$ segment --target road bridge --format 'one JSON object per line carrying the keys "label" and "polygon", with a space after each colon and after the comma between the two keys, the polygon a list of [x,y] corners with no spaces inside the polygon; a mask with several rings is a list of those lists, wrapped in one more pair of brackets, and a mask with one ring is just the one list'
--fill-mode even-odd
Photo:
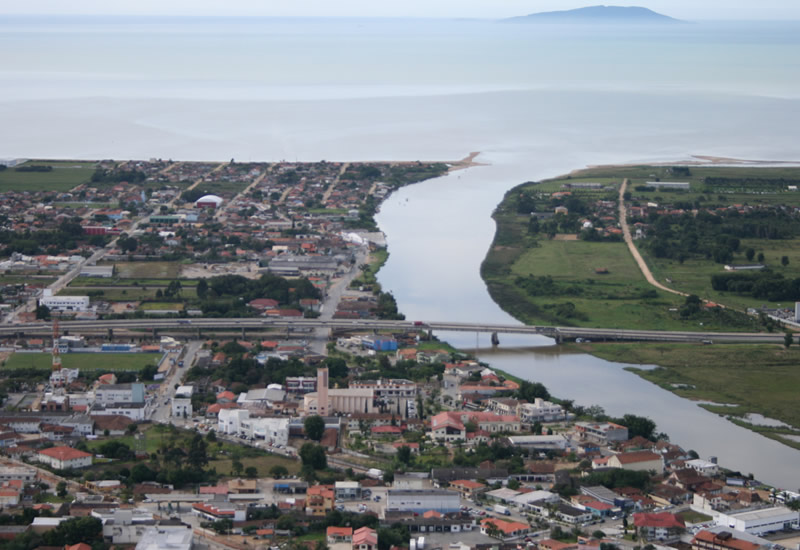
{"label": "road bridge", "polygon": [[[318,329],[342,331],[399,331],[460,332],[504,334],[540,335],[550,337],[559,341],[580,339],[599,340],[694,342],[732,343],[737,342],[762,343],[783,343],[783,333],[705,332],[683,331],[664,331],[578,327],[560,327],[512,324],[474,323],[442,321],[417,321],[283,318],[171,318],[167,319],[149,318],[139,319],[90,321],[64,321],[60,323],[61,330],[72,334],[95,333],[111,333],[115,330],[141,331],[180,330],[188,332],[235,331],[272,330],[290,333],[310,333]],[[53,333],[51,323],[39,322],[0,325],[0,337],[46,335]]]}

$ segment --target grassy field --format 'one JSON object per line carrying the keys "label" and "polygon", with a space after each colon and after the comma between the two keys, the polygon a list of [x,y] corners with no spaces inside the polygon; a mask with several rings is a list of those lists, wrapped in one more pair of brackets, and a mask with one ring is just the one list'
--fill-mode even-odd
{"label": "grassy field", "polygon": [[[636,327],[657,330],[757,330],[755,324],[748,319],[739,319],[734,326],[728,315],[737,315],[732,312],[719,313],[705,312],[698,319],[682,320],[676,310],[685,301],[682,297],[656,290],[645,281],[624,244],[617,242],[600,242],[541,240],[536,248],[516,249],[507,247],[491,250],[484,266],[483,274],[493,298],[511,314],[529,324],[592,326],[610,328]],[[517,278],[551,276],[560,293],[532,296],[516,283]],[[485,269],[491,261],[499,265],[505,264],[506,269]],[[568,304],[574,305],[574,314],[563,315],[567,310]],[[597,267],[607,269],[607,274],[596,274]]]}
{"label": "grassy field", "polygon": [[[136,288],[161,288],[166,287],[175,279],[130,279],[91,277],[76,277],[70,284],[75,287],[113,287]],[[197,286],[197,280],[189,279],[180,279],[181,286],[184,288]]]}
{"label": "grassy field", "polygon": [[115,271],[119,279],[136,279],[140,280],[163,279],[173,280],[178,278],[182,265],[176,262],[155,261],[151,262],[125,262],[115,263]]}
{"label": "grassy field", "polygon": [[[749,307],[761,307],[765,301],[729,292],[717,292],[711,286],[711,275],[725,273],[724,266],[709,260],[691,258],[681,264],[676,260],[665,258],[655,258],[640,247],[640,252],[647,262],[657,280],[665,282],[668,277],[672,281],[667,286],[731,307],[744,310]],[[799,276],[798,267],[800,263],[800,239],[784,240],[742,240],[741,251],[751,247],[758,252],[764,253],[766,263],[777,273],[781,273],[787,278],[795,278]],[[782,267],[780,259],[785,255],[789,257],[790,262],[787,267]],[[742,253],[741,258],[735,258],[734,263],[749,263]],[[792,309],[794,304],[781,304]]]}
{"label": "grassy field", "polygon": [[22,283],[33,284],[48,285],[58,280],[54,277],[38,276],[25,275],[19,274],[21,275],[0,275],[0,284],[24,284]]}
{"label": "grassy field", "polygon": [[677,514],[677,516],[683,519],[687,523],[700,523],[710,521],[713,519],[712,517],[692,510],[686,510]]}
{"label": "grassy field", "polygon": [[[70,353],[61,355],[63,368],[78,368],[82,370],[135,371],[140,370],[148,365],[156,365],[161,357],[159,354],[141,353]],[[52,362],[51,353],[13,353],[1,367],[5,369],[12,369],[31,368],[45,370],[50,370]]]}
{"label": "grassy field", "polygon": [[0,171],[0,193],[11,191],[28,191],[32,192],[43,191],[68,191],[81,184],[89,182],[94,170],[95,163],[75,161],[51,161],[29,161],[19,166],[52,166],[53,170],[49,172],[19,172],[12,168]]}
{"label": "grassy field", "polygon": [[[647,283],[623,243],[553,240],[543,233],[528,233],[529,215],[518,213],[517,198],[523,190],[534,195],[539,210],[550,208],[549,194],[564,190],[590,204],[599,199],[616,200],[618,185],[624,177],[631,180],[632,203],[646,201],[671,203],[680,201],[719,206],[743,203],[800,204],[800,193],[787,190],[789,184],[800,183],[800,170],[789,168],[744,168],[690,167],[689,172],[664,166],[594,167],[551,180],[525,183],[510,191],[494,214],[497,230],[493,244],[482,266],[482,275],[493,298],[509,313],[530,324],[538,324],[679,330],[761,330],[756,321],[736,312],[763,305],[763,301],[712,290],[711,275],[724,272],[724,266],[706,258],[689,258],[681,264],[676,260],[656,259],[640,246],[640,250],[657,280],[671,287],[726,306],[731,309],[720,311],[703,310],[689,319],[682,319],[678,311],[684,298],[657,290]],[[747,263],[744,252],[748,247],[765,254],[765,262],[788,278],[800,277],[800,240],[768,240],[744,239],[733,262]],[[768,191],[707,193],[708,177],[741,178],[782,178],[781,187],[769,187]],[[690,191],[636,191],[635,187],[654,180],[690,182]],[[575,183],[600,183],[603,189],[567,188]],[[552,277],[552,284],[546,287],[531,278]],[[781,267],[781,256],[789,256],[789,267]],[[608,274],[596,275],[597,268],[608,269]]]}
{"label": "grassy field", "polygon": [[181,310],[184,308],[184,304],[181,302],[148,302],[141,304],[140,309],[147,311],[154,311],[177,310]]}
{"label": "grassy field", "polygon": [[59,292],[59,295],[69,295],[74,296],[91,295],[95,300],[116,301],[132,301],[151,300],[155,299],[158,288],[149,287],[111,288],[99,289],[95,287],[81,287],[71,286]]}
{"label": "grassy field", "polygon": [[377,285],[378,284],[376,276],[378,272],[388,259],[389,254],[386,249],[378,249],[373,252],[371,252],[368,258],[368,263],[366,267],[359,276],[353,279],[350,284],[350,288],[357,288],[361,286]]}
{"label": "grassy field", "polygon": [[786,423],[800,429],[800,410],[797,406],[797,397],[800,393],[800,347],[785,349],[782,345],[752,344],[721,345],[638,343],[593,343],[580,348],[608,360],[632,364],[660,365],[657,369],[649,370],[630,368],[638,375],[682,397],[721,404],[738,406],[711,410],[728,415],[741,416],[747,413],[757,413]]}
{"label": "grassy field", "polygon": [[[233,475],[232,464],[232,457],[238,454],[244,468],[255,466],[260,477],[269,477],[269,470],[277,464],[286,467],[290,475],[299,473],[300,467],[299,461],[266,452],[255,448],[219,441],[215,443],[208,442],[209,468],[215,468],[217,472],[223,475]],[[161,425],[143,425],[139,427],[139,432],[144,434],[144,450],[150,454],[156,453],[162,446],[167,444],[172,440],[176,445],[187,448],[194,433],[189,431],[183,430],[170,431],[168,427]],[[132,449],[138,448],[137,442],[131,434],[112,438],[127,445]],[[100,439],[87,442],[88,449],[95,451],[109,439]],[[117,462],[114,466],[121,467],[128,464]]]}

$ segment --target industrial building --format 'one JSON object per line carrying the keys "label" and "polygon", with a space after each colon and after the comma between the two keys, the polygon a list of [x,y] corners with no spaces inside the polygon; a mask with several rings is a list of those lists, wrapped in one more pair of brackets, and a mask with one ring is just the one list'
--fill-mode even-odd
{"label": "industrial building", "polygon": [[431,489],[425,490],[398,490],[390,489],[387,494],[386,512],[399,511],[404,511],[422,514],[430,510],[433,510],[442,514],[455,512],[460,510],[460,497],[459,493],[452,491]]}
{"label": "industrial building", "polygon": [[800,525],[800,511],[793,511],[786,507],[779,506],[728,514],[719,514],[715,521],[717,525],[758,536],[768,533],[785,529],[797,529]]}

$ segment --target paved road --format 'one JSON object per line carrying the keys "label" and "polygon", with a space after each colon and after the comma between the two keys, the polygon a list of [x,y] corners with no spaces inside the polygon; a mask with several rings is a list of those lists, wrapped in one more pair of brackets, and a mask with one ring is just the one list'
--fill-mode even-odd
{"label": "paved road", "polygon": [[155,422],[168,423],[171,417],[171,400],[175,393],[175,385],[180,383],[184,373],[190,368],[194,361],[197,353],[202,347],[202,342],[198,341],[192,341],[186,345],[186,352],[183,357],[184,367],[179,367],[177,363],[170,370],[165,380],[160,386],[159,392],[155,397],[155,403],[152,410],[150,419]]}
{"label": "paved road", "polygon": [[[717,342],[783,343],[783,333],[747,333],[633,330],[574,327],[560,327],[451,322],[447,321],[410,321],[282,318],[243,318],[237,319],[223,318],[173,319],[138,319],[91,321],[63,321],[60,326],[74,334],[93,332],[103,332],[110,329],[147,330],[159,329],[212,330],[239,330],[250,329],[269,330],[280,329],[288,332],[307,333],[306,338],[312,337],[315,329],[355,331],[372,330],[406,331],[421,330],[452,332],[472,332],[541,335],[562,339],[586,338],[600,340],[697,342],[710,340]],[[53,327],[48,323],[39,322],[13,325],[0,325],[0,336],[14,335],[19,333],[45,335],[50,333]]]}
{"label": "paved road", "polygon": [[667,287],[657,281],[638,250],[633,241],[629,226],[627,222],[627,210],[624,197],[629,181],[626,177],[620,187],[619,192],[619,217],[625,243],[627,244],[628,248],[642,273],[649,284],[661,290],[674,294],[682,296],[688,296],[688,294]]}

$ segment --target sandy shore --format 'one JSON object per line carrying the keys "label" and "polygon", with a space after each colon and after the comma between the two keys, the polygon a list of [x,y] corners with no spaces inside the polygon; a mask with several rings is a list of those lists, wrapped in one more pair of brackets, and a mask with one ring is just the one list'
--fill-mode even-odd
{"label": "sandy shore", "polygon": [[574,176],[584,171],[592,169],[642,166],[646,165],[651,166],[670,166],[674,165],[687,166],[751,166],[755,167],[760,166],[766,167],[771,166],[800,166],[800,161],[794,160],[763,160],[743,159],[728,157],[724,157],[705,155],[693,155],[688,159],[684,160],[636,163],[588,165],[584,168],[573,170],[567,175]]}
{"label": "sandy shore", "polygon": [[448,171],[448,172],[452,172],[465,169],[476,166],[486,166],[489,164],[485,163],[476,162],[475,160],[478,155],[480,155],[480,152],[472,152],[462,159],[454,162],[446,163],[450,165]]}

